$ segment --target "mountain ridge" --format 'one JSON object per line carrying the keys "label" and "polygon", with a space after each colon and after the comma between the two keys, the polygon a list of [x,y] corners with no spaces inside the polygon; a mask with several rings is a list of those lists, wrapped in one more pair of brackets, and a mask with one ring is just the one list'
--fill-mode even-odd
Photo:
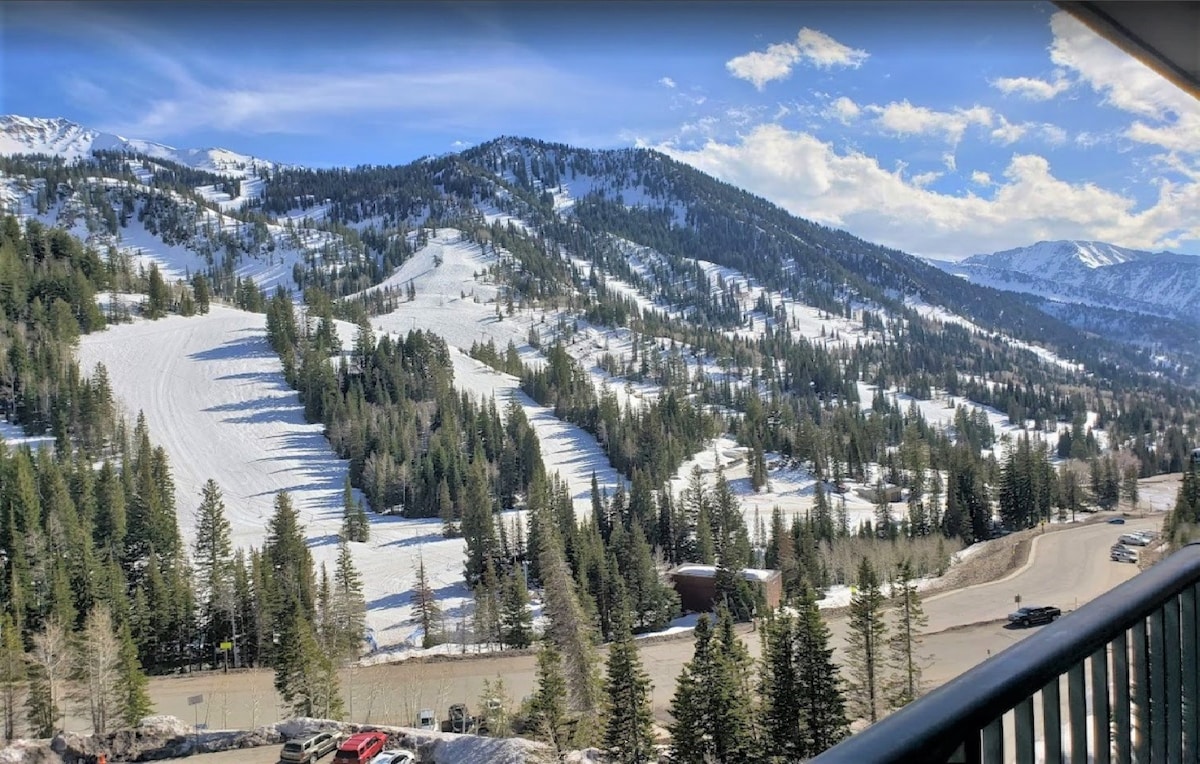
{"label": "mountain ridge", "polygon": [[1057,240],[986,254],[977,254],[953,263],[937,263],[942,269],[975,283],[1024,293],[1059,302],[1116,309],[1189,321],[1200,319],[1200,258],[1166,251],[1154,252],[1126,248],[1103,242],[1080,240]]}
{"label": "mountain ridge", "polygon": [[[914,305],[926,303],[967,319],[976,330],[1001,333],[1072,355],[1091,369],[1145,367],[1146,336],[1134,337],[1132,354],[1123,351],[1101,327],[1062,319],[1046,306],[1062,297],[995,280],[962,289],[963,269],[982,266],[932,262],[793,215],[770,201],[647,148],[597,150],[504,135],[454,154],[398,165],[330,169],[281,166],[229,187],[210,171],[181,173],[165,164],[201,154],[117,137],[96,147],[99,134],[70,121],[8,117],[5,125],[18,127],[19,139],[0,144],[0,154],[35,147],[92,159],[127,184],[135,174],[138,184],[121,192],[120,205],[147,225],[139,240],[150,245],[158,237],[202,255],[202,264],[175,257],[183,273],[221,266],[212,278],[250,272],[248,259],[279,260],[278,247],[286,252],[270,280],[271,285],[325,284],[338,299],[379,282],[405,258],[403,239],[395,233],[434,221],[469,227],[490,209],[522,221],[529,232],[582,246],[585,232],[590,258],[605,250],[604,237],[615,237],[655,251],[663,258],[653,275],[658,298],[698,313],[715,328],[735,329],[748,315],[729,294],[722,306],[713,302],[727,284],[706,284],[694,273],[696,262],[706,262],[750,276],[773,293],[833,314],[862,312],[919,321]],[[0,189],[22,207],[48,214],[61,193],[75,194],[73,210],[95,203],[44,178],[42,188]],[[149,164],[104,154],[115,140],[124,152],[148,147],[165,157]],[[46,172],[35,162],[8,160],[16,174],[9,187]],[[1142,254],[1108,247],[1093,263],[1129,264]],[[114,237],[124,228],[110,210],[98,209]],[[615,275],[628,267],[614,256],[603,265]],[[1125,310],[1119,300],[1095,297],[1094,303]],[[688,283],[703,290],[695,296],[679,286]],[[105,194],[115,194],[110,181],[99,179]],[[82,186],[95,182],[77,170]]]}
{"label": "mountain ridge", "polygon": [[252,168],[273,168],[281,166],[279,163],[243,154],[219,147],[192,149],[181,149],[145,139],[129,138],[88,127],[63,117],[45,118],[6,114],[0,116],[0,155],[27,154],[48,154],[72,161],[93,155],[98,151],[110,151],[139,153],[174,162],[196,169],[238,177],[245,177]]}

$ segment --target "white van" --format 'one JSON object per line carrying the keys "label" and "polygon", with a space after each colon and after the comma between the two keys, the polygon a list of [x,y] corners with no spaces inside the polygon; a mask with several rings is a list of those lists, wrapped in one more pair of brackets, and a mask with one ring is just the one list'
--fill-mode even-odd
{"label": "white van", "polygon": [[1120,536],[1119,541],[1120,543],[1131,546],[1146,546],[1149,542],[1146,537],[1136,533],[1128,533]]}

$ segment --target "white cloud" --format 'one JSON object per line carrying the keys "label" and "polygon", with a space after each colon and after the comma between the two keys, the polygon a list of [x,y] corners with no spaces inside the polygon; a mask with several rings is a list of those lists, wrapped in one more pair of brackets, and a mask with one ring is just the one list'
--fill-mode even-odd
{"label": "white cloud", "polygon": [[1006,120],[1003,116],[999,116],[999,126],[992,131],[991,135],[993,139],[1004,145],[1010,145],[1023,137],[1026,133],[1028,129],[1026,125],[1011,123]]}
{"label": "white cloud", "polygon": [[858,68],[870,55],[864,50],[851,48],[835,40],[827,34],[808,28],[802,28],[798,34],[797,45],[802,57],[820,68],[830,68],[834,66],[843,66]]}
{"label": "white cloud", "polygon": [[951,112],[938,111],[912,104],[907,99],[882,106],[872,104],[865,107],[867,111],[877,114],[877,124],[897,135],[942,135],[951,145],[957,145],[968,127],[974,125],[988,127],[993,123],[993,114],[987,107],[975,106],[968,108],[957,108]]}
{"label": "white cloud", "polygon": [[1066,143],[1068,137],[1066,130],[1058,126],[1044,122],[1040,127],[1040,132],[1043,139],[1052,146],[1058,146]]}
{"label": "white cloud", "polygon": [[1097,35],[1068,13],[1060,11],[1051,16],[1051,27],[1054,37],[1050,50],[1053,63],[1078,74],[1079,78],[1104,97],[1106,103],[1140,118],[1131,124],[1124,134],[1129,139],[1175,151],[1200,153],[1200,102],[1139,61]]}
{"label": "white cloud", "polygon": [[938,179],[942,177],[944,173],[936,171],[930,171],[915,175],[910,178],[910,183],[917,188],[924,188]]}
{"label": "white cloud", "polygon": [[841,43],[824,33],[806,27],[801,29],[795,41],[770,44],[765,51],[753,51],[733,58],[726,62],[726,68],[733,76],[753,83],[760,92],[768,82],[787,77],[795,65],[803,61],[819,68],[831,68],[835,66],[859,67],[870,55],[864,50],[851,48]]}
{"label": "white cloud", "polygon": [[1031,100],[1040,101],[1049,100],[1070,88],[1073,83],[1060,74],[1052,81],[1027,77],[1005,77],[992,80],[991,84],[999,90],[1007,95],[1015,94]]}
{"label": "white cloud", "polygon": [[844,124],[848,124],[856,119],[860,116],[862,110],[854,101],[847,97],[843,96],[831,102],[822,113],[828,118],[838,120]]}
{"label": "white cloud", "polygon": [[977,170],[971,173],[971,182],[977,185],[984,186],[990,186],[993,182],[989,173]]}
{"label": "white cloud", "polygon": [[[863,238],[917,254],[939,257],[954,257],[1024,245],[1042,239],[1079,238],[1109,241],[1132,247],[1157,249],[1179,240],[1200,240],[1200,183],[1181,184],[1161,183],[1155,203],[1139,210],[1136,200],[1090,183],[1071,183],[1055,177],[1046,158],[1033,154],[1014,154],[1000,178],[993,180],[988,199],[969,192],[962,196],[936,192],[904,178],[902,169],[887,171],[873,157],[857,152],[838,153],[832,145],[812,135],[771,124],[759,126],[732,143],[710,139],[700,148],[685,151],[668,142],[656,148],[705,172],[771,200],[795,214],[849,230]],[[976,172],[971,179],[977,183],[990,176]]]}
{"label": "white cloud", "polygon": [[668,76],[664,76],[658,80],[658,84],[670,89],[676,88],[676,84],[674,80]]}

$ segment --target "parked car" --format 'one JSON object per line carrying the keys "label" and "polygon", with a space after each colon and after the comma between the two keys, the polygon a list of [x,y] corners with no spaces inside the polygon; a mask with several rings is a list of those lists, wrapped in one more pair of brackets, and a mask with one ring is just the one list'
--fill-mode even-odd
{"label": "parked car", "polygon": [[1129,533],[1120,535],[1119,542],[1128,546],[1145,546],[1149,543],[1149,539],[1146,537],[1137,533]]}
{"label": "parked car", "polygon": [[1040,623],[1049,623],[1061,616],[1061,612],[1059,608],[1051,606],[1025,606],[1008,616],[1009,622],[1015,625],[1025,627]]}
{"label": "parked car", "polygon": [[1125,519],[1121,517],[1114,517],[1108,520],[1108,524],[1120,525],[1125,524]]}
{"label": "parked car", "polygon": [[1111,561],[1137,563],[1139,559],[1139,554],[1137,550],[1125,547],[1111,549],[1110,557]]}
{"label": "parked car", "polygon": [[370,764],[415,764],[416,760],[416,756],[413,752],[403,749],[395,749],[393,750],[385,750],[375,756]]}
{"label": "parked car", "polygon": [[387,740],[387,735],[381,731],[359,732],[346,739],[339,747],[334,757],[334,764],[369,764],[383,750]]}
{"label": "parked car", "polygon": [[283,744],[280,755],[280,761],[299,764],[308,764],[337,749],[341,738],[336,731],[327,730],[315,732],[289,740]]}

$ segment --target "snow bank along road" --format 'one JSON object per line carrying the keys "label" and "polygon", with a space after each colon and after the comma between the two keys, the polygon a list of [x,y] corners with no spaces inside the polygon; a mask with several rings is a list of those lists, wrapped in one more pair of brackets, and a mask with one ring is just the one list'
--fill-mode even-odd
{"label": "snow bank along road", "polygon": [[[1121,531],[1159,528],[1161,516],[1130,520],[1123,527],[1100,523],[1047,533],[1032,547],[1028,566],[1003,580],[929,597],[925,607],[930,623],[923,650],[933,659],[925,675],[931,685],[941,684],[1036,630],[1005,630],[1002,620],[1015,608],[1013,598],[1019,592],[1023,602],[1053,604],[1069,611],[1136,574],[1137,566],[1111,562],[1106,552]],[[502,676],[514,702],[533,689],[534,659],[532,655],[492,655],[446,662],[402,662],[344,671],[341,685],[349,700],[349,720],[365,723],[412,724],[419,708],[434,708],[441,716],[450,703],[461,701],[477,707],[484,680]],[[152,679],[150,691],[158,712],[189,720],[196,709],[187,707],[187,697],[203,693],[206,702],[198,709],[200,721],[211,728],[246,727],[286,716],[278,707],[269,670],[225,675],[221,673]],[[664,720],[681,665],[692,656],[690,636],[650,642],[641,645],[642,660],[654,684],[655,714]],[[844,642],[845,616],[834,616],[828,620],[839,650]],[[743,627],[744,638],[753,655],[760,653],[758,635]],[[262,749],[263,764],[274,761],[275,749]],[[72,728],[83,729],[87,723],[74,719]],[[247,752],[249,764],[255,764],[257,753]]]}

